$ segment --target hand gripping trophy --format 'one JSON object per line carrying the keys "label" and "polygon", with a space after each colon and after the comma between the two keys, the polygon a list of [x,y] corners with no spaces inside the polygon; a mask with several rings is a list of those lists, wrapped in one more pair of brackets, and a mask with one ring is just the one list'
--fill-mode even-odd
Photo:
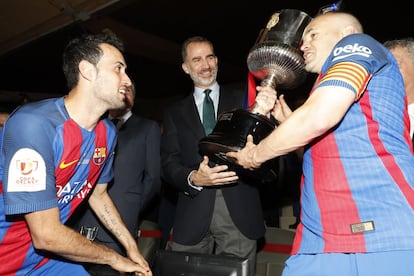
{"label": "hand gripping trophy", "polygon": [[[248,68],[255,78],[261,81],[261,85],[281,89],[291,89],[298,86],[306,79],[306,74],[304,60],[299,49],[302,33],[304,29],[311,19],[309,15],[301,11],[293,9],[283,9],[273,14],[254,45],[249,52],[247,59]],[[229,165],[230,169],[235,170],[242,176],[255,177],[271,181],[277,177],[276,165],[271,163],[276,160],[271,160],[263,164],[262,168],[254,172],[243,169],[225,156],[228,151],[237,151],[245,145],[247,135],[251,134],[256,144],[268,135],[277,126],[268,117],[255,112],[255,104],[249,109],[236,109],[220,114],[216,126],[211,134],[200,140],[199,145],[200,152],[216,163]]]}

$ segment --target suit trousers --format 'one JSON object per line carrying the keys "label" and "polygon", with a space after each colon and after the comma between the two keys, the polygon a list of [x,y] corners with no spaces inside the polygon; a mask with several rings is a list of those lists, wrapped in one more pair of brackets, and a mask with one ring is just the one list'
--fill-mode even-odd
{"label": "suit trousers", "polygon": [[213,215],[210,227],[204,238],[198,243],[194,245],[185,245],[172,242],[170,249],[174,251],[198,253],[219,255],[219,254],[236,256],[249,259],[250,276],[255,274],[255,272],[257,241],[249,239],[240,232],[233,222],[231,218],[222,194],[221,190],[217,188]]}

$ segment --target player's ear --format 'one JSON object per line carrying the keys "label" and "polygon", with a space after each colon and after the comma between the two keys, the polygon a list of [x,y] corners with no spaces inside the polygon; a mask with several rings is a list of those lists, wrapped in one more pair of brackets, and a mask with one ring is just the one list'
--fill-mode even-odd
{"label": "player's ear", "polygon": [[183,71],[187,74],[189,74],[189,70],[187,64],[186,63],[182,63],[182,67]]}
{"label": "player's ear", "polygon": [[79,64],[79,70],[80,74],[84,79],[91,80],[93,79],[96,73],[96,69],[94,65],[89,62],[85,60],[82,60]]}
{"label": "player's ear", "polygon": [[341,33],[342,33],[342,37],[344,37],[351,34],[357,33],[357,31],[355,27],[351,25],[350,25],[348,26],[347,26],[344,28],[343,29]]}

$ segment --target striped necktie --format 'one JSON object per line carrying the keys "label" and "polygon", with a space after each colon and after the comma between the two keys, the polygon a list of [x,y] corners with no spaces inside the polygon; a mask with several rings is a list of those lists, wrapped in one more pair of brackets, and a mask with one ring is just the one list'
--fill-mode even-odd
{"label": "striped necktie", "polygon": [[206,135],[210,134],[213,130],[216,123],[214,107],[213,101],[209,95],[210,94],[212,90],[211,89],[207,89],[204,91],[205,95],[203,103],[203,114],[202,118],[203,120],[203,124],[205,131]]}

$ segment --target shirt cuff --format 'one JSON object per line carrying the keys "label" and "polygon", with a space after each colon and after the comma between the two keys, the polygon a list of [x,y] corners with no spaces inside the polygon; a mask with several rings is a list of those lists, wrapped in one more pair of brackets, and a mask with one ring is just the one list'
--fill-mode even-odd
{"label": "shirt cuff", "polygon": [[200,191],[204,188],[199,186],[194,185],[190,179],[191,175],[196,171],[194,170],[192,171],[191,171],[187,178],[188,185],[194,189],[195,189],[199,191]]}

